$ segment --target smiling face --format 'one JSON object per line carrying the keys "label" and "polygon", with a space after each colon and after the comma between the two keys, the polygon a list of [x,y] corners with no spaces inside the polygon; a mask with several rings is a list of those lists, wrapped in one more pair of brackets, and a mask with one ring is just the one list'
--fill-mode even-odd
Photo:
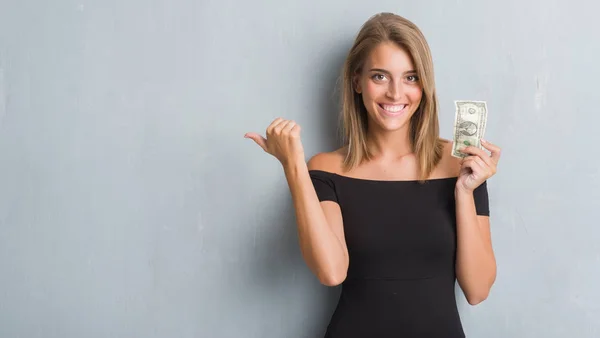
{"label": "smiling face", "polygon": [[362,94],[362,99],[368,113],[369,128],[373,127],[385,131],[394,131],[408,128],[411,117],[419,106],[423,92],[410,54],[393,42],[384,42],[377,45],[368,56],[359,74],[356,75],[355,82],[356,93]]}

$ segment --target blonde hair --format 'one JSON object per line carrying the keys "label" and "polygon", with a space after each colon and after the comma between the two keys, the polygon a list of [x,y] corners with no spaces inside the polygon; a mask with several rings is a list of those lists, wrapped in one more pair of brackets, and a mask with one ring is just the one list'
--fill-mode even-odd
{"label": "blonde hair", "polygon": [[349,170],[370,159],[372,155],[368,150],[366,141],[367,131],[367,112],[360,94],[355,91],[354,80],[355,75],[360,72],[370,52],[379,44],[383,42],[394,42],[411,55],[423,93],[419,106],[411,118],[410,123],[410,137],[412,150],[416,155],[419,165],[419,180],[423,181],[427,179],[441,158],[443,145],[439,137],[438,106],[434,80],[433,64],[430,50],[425,38],[417,26],[407,19],[392,13],[380,13],[373,16],[362,26],[348,55],[344,64],[342,78],[342,114],[343,140],[347,150],[343,165],[345,170]]}

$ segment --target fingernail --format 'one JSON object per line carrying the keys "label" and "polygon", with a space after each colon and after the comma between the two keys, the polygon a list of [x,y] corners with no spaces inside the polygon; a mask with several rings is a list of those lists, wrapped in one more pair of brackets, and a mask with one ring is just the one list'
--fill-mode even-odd
{"label": "fingernail", "polygon": [[488,142],[484,139],[481,139],[482,144],[483,143],[487,143]]}

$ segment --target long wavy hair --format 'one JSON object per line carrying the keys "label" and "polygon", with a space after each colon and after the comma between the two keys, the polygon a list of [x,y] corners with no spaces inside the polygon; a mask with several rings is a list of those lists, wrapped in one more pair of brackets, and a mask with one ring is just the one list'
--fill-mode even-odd
{"label": "long wavy hair", "polygon": [[438,105],[435,89],[433,65],[430,49],[423,34],[415,24],[404,18],[392,13],[380,13],[371,17],[361,28],[347,56],[342,73],[341,114],[343,133],[343,141],[347,149],[343,165],[345,170],[350,170],[373,157],[366,144],[367,134],[367,111],[362,100],[362,96],[356,92],[354,85],[354,77],[360,73],[367,57],[378,44],[385,42],[393,42],[403,49],[412,57],[423,93],[419,106],[411,118],[410,123],[410,137],[412,150],[418,159],[419,167],[419,180],[423,181],[427,179],[442,157],[443,144],[439,137]]}

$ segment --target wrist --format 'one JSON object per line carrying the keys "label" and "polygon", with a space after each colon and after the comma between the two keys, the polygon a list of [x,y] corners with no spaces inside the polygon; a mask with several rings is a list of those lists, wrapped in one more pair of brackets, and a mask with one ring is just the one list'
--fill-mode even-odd
{"label": "wrist", "polygon": [[282,163],[283,168],[286,175],[293,174],[294,174],[301,170],[306,170],[307,165],[303,157],[304,156],[298,156],[297,158],[283,162]]}
{"label": "wrist", "polygon": [[455,197],[457,198],[461,198],[466,197],[473,196],[473,191],[472,189],[468,189],[464,187],[461,185],[457,185],[455,188]]}

